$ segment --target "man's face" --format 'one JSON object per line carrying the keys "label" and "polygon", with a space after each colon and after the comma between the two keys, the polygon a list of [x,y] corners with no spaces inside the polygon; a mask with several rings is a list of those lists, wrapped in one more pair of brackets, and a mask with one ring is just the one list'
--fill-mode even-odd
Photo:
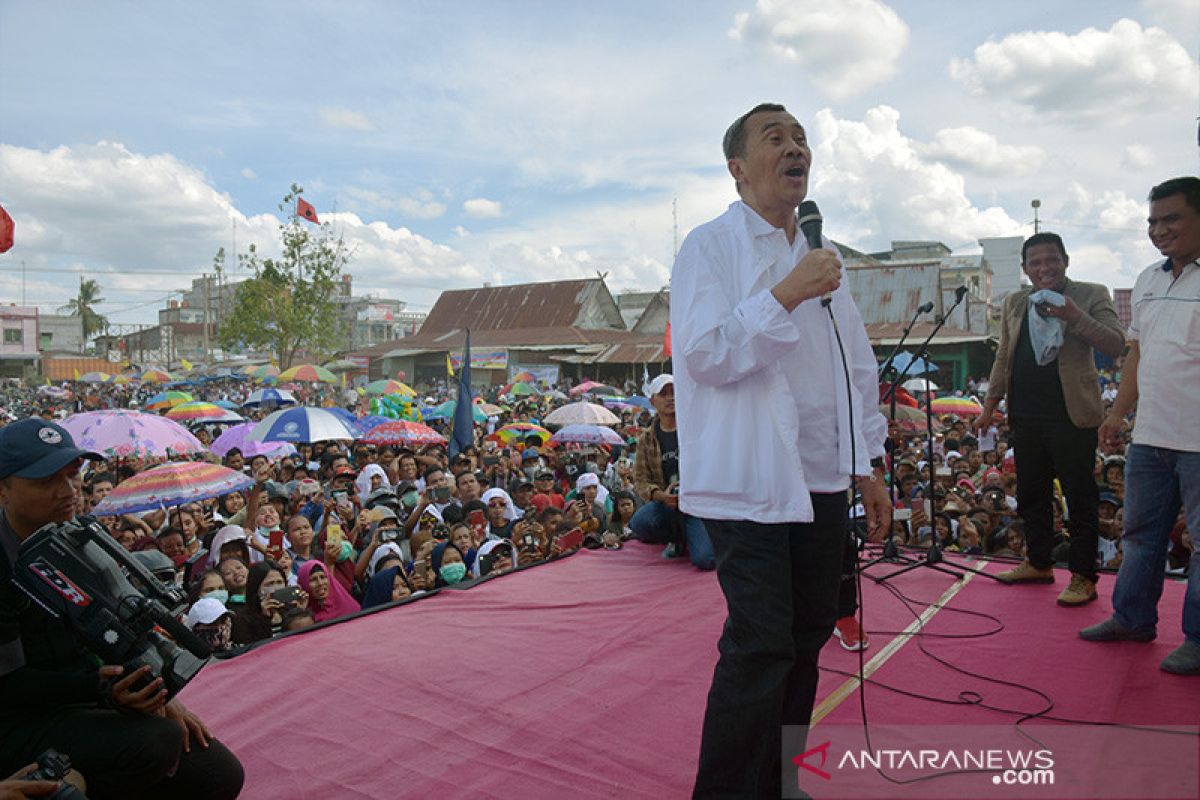
{"label": "man's face", "polygon": [[1055,243],[1035,244],[1027,249],[1024,262],[1022,266],[1025,273],[1030,280],[1035,290],[1045,289],[1059,291],[1065,286],[1065,273],[1068,261]]}
{"label": "man's face", "polygon": [[92,489],[91,499],[94,504],[98,504],[101,501],[112,491],[113,487],[112,482],[105,480],[97,481],[93,484]]}
{"label": "man's face", "polygon": [[430,474],[426,481],[426,485],[427,489],[441,488],[447,485],[445,473],[440,471],[437,471]]}
{"label": "man's face", "polygon": [[530,504],[533,493],[533,488],[528,486],[521,486],[516,489],[513,496],[514,502],[518,508],[527,508]]}
{"label": "man's face", "polygon": [[49,477],[40,479],[28,479],[11,476],[0,481],[0,507],[4,508],[7,518],[19,529],[28,528],[30,533],[49,523],[68,521],[76,515],[76,504],[81,496],[80,460],[76,460]]}
{"label": "man's face", "polygon": [[243,455],[239,452],[228,456],[227,460],[227,466],[231,469],[239,472],[242,471],[245,465],[245,461]]}
{"label": "man's face", "polygon": [[746,146],[744,156],[731,158],[727,164],[730,172],[738,183],[739,191],[745,201],[765,216],[773,213],[790,213],[806,197],[811,155],[804,129],[792,115],[786,112],[768,112],[755,113],[745,121]]}
{"label": "man's face", "polygon": [[473,472],[465,472],[458,477],[457,484],[459,501],[464,503],[479,499],[480,494],[478,481]]}
{"label": "man's face", "polygon": [[675,413],[675,401],[673,384],[668,384],[658,393],[651,398],[651,403],[654,407],[660,416],[674,417]]}
{"label": "man's face", "polygon": [[1176,194],[1150,203],[1149,232],[1151,242],[1163,256],[1171,258],[1175,263],[1186,263],[1200,255],[1200,212],[1188,205],[1183,194]]}

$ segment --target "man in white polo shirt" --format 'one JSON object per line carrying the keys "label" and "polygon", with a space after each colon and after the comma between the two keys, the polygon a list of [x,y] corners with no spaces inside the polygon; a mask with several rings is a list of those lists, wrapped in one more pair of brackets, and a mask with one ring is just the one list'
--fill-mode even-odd
{"label": "man in white polo shirt", "polygon": [[[1114,615],[1109,619],[1079,632],[1088,641],[1152,641],[1156,636],[1157,604],[1162,592],[1169,535],[1182,505],[1189,531],[1200,532],[1200,426],[1196,422],[1194,410],[1200,384],[1200,178],[1183,176],[1155,186],[1150,193],[1149,237],[1166,260],[1148,267],[1138,278],[1132,294],[1133,314],[1129,334],[1130,350],[1123,365],[1121,386],[1111,412],[1099,430],[1101,440],[1112,440],[1120,432],[1125,416],[1136,408],[1137,416],[1126,458],[1123,557],[1113,595]],[[1182,621],[1184,642],[1161,662],[1161,669],[1177,674],[1200,675],[1200,552],[1197,548],[1191,557]]]}

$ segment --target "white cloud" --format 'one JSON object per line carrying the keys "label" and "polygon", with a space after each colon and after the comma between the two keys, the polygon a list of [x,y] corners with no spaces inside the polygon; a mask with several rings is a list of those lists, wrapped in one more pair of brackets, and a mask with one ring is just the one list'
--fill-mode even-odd
{"label": "white cloud", "polygon": [[251,168],[245,166],[240,172],[242,177],[248,180],[256,180],[258,176]]}
{"label": "white cloud", "polygon": [[796,64],[818,86],[836,98],[843,98],[888,80],[896,73],[898,60],[908,42],[909,28],[893,9],[878,0],[758,0],[753,11],[737,13],[729,36],[782,61]]}
{"label": "white cloud", "polygon": [[1196,0],[1143,0],[1142,4],[1146,11],[1147,20],[1152,24],[1172,32],[1178,41],[1194,43],[1200,40],[1200,2]]}
{"label": "white cloud", "polygon": [[445,214],[447,208],[445,204],[434,199],[432,193],[426,190],[421,190],[411,195],[392,194],[362,187],[350,186],[340,191],[369,210],[380,211],[397,211],[410,218],[426,220],[438,218]]}
{"label": "white cloud", "polygon": [[971,126],[940,129],[931,143],[916,146],[918,152],[929,158],[954,166],[992,176],[1029,174],[1037,170],[1045,160],[1046,153],[1038,146],[1019,146],[1002,144],[994,135]]}
{"label": "white cloud", "polygon": [[997,42],[990,41],[977,47],[971,59],[952,59],[949,73],[976,94],[1012,100],[1038,113],[1083,124],[1106,118],[1127,119],[1145,111],[1172,111],[1193,101],[1196,94],[1196,65],[1185,49],[1164,29],[1153,27],[1145,28],[1131,19],[1120,19],[1107,32],[1089,27],[1075,35],[1054,31],[1029,31],[1012,34]]}
{"label": "white cloud", "polygon": [[502,206],[500,202],[484,198],[472,198],[463,202],[463,209],[469,216],[480,219],[497,218],[502,215]]}
{"label": "white cloud", "polygon": [[974,244],[979,237],[1013,235],[1020,232],[1020,224],[999,207],[977,208],[968,197],[965,178],[942,163],[924,159],[921,146],[899,130],[899,112],[885,105],[868,110],[862,122],[837,119],[829,108],[817,112],[812,132],[814,143],[814,180],[810,194],[824,205],[833,205],[833,214],[826,210],[827,234],[853,246],[871,249],[885,248],[891,238],[940,240],[953,248]]}
{"label": "white cloud", "polygon": [[375,131],[375,126],[365,114],[341,107],[324,107],[319,110],[319,114],[323,122],[327,125],[334,128],[343,128],[362,131]]}
{"label": "white cloud", "polygon": [[1154,157],[1152,149],[1144,145],[1136,144],[1132,144],[1125,147],[1123,157],[1122,166],[1138,169],[1143,169],[1152,165],[1154,161]]}

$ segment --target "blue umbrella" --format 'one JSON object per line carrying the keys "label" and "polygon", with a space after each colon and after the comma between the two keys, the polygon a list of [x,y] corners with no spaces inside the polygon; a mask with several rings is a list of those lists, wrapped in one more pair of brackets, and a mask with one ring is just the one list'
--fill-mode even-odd
{"label": "blue umbrella", "polygon": [[[424,414],[424,419],[452,419],[455,413],[456,401],[452,400],[444,403]],[[487,415],[480,410],[478,405],[472,404],[472,416],[475,423],[482,423],[487,421]]]}
{"label": "blue umbrella", "polygon": [[928,363],[923,358],[915,357],[910,353],[906,351],[902,351],[896,355],[892,362],[892,366],[899,372],[903,372],[907,369],[907,375],[915,376],[938,371],[938,367],[934,364]]}
{"label": "blue umbrella", "polygon": [[327,409],[302,406],[277,411],[269,415],[255,426],[246,437],[250,440],[267,442],[274,441],[294,443],[310,443],[331,440],[352,440],[358,437],[357,431],[352,429],[336,414]]}
{"label": "blue umbrella", "polygon": [[294,404],[298,401],[290,392],[280,389],[268,388],[264,388],[253,391],[243,403],[243,407],[256,407],[262,405],[283,405]]}
{"label": "blue umbrella", "polygon": [[241,407],[237,404],[228,400],[217,400],[214,404],[227,410],[238,411]]}
{"label": "blue umbrella", "polygon": [[395,421],[391,418],[378,415],[369,415],[357,420],[356,421],[356,426],[360,433],[365,434],[375,427],[383,423]]}

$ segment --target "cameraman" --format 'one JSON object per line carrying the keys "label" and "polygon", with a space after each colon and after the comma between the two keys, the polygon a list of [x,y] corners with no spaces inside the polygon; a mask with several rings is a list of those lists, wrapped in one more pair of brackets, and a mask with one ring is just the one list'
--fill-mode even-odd
{"label": "cameraman", "polygon": [[44,525],[73,520],[79,490],[81,461],[102,457],[76,448],[69,432],[53,423],[30,417],[0,429],[0,774],[8,774],[31,762],[50,746],[67,755],[87,780],[90,798],[233,798],[239,794],[244,778],[240,763],[177,698],[168,702],[160,678],[142,686],[148,666],[125,676],[118,665],[96,666],[95,658],[78,644],[68,623],[46,614],[16,586],[11,574],[21,543]]}

